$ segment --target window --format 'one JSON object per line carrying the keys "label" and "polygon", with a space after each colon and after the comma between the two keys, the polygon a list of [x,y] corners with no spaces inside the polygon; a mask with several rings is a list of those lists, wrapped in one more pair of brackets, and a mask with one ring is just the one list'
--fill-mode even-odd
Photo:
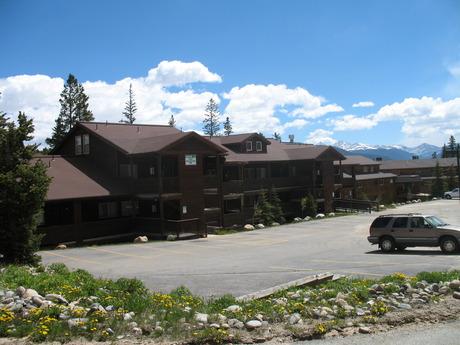
{"label": "window", "polygon": [[151,176],[155,176],[155,168],[154,166],[150,166],[149,169],[149,175]]}
{"label": "window", "polygon": [[81,155],[82,153],[82,137],[78,135],[79,136],[75,136],[75,155]]}
{"label": "window", "polygon": [[363,168],[363,172],[366,173],[367,173],[369,169],[368,170],[368,166],[364,166]]}
{"label": "window", "polygon": [[84,134],[82,135],[83,147],[83,154],[87,155],[88,154],[90,153],[89,136],[89,134]]}
{"label": "window", "polygon": [[264,167],[257,167],[256,170],[256,178],[259,179],[263,179],[267,177],[266,170],[266,168]]}
{"label": "window", "polygon": [[135,211],[133,203],[131,200],[124,200],[126,201],[121,201],[120,206],[121,204],[121,216],[123,217],[127,217],[135,214]]}
{"label": "window", "polygon": [[429,223],[425,218],[421,217],[412,217],[410,220],[410,227],[413,228],[430,228],[431,226]]}
{"label": "window", "polygon": [[253,150],[252,147],[252,141],[247,141],[246,144],[246,151],[249,152]]}
{"label": "window", "polygon": [[385,228],[389,223],[392,218],[390,217],[380,217],[376,219],[375,219],[371,226],[373,228]]}
{"label": "window", "polygon": [[103,202],[99,203],[98,207],[99,209],[99,214],[98,214],[100,219],[111,218],[117,217],[117,202],[113,201],[111,202]]}
{"label": "window", "polygon": [[262,142],[260,141],[256,141],[256,151],[257,151],[259,152],[263,150]]}
{"label": "window", "polygon": [[186,154],[185,157],[185,165],[188,166],[196,166],[197,164],[197,158],[196,154]]}
{"label": "window", "polygon": [[399,217],[395,219],[393,225],[394,228],[405,228],[407,227],[408,219],[407,217]]}

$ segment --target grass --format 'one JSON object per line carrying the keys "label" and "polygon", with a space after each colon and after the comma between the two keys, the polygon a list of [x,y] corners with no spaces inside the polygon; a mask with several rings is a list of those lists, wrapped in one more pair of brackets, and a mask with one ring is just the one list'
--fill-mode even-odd
{"label": "grass", "polygon": [[[239,333],[234,330],[228,330],[209,328],[200,328],[194,319],[195,312],[209,314],[209,323],[218,322],[218,314],[244,322],[255,318],[261,314],[272,324],[277,323],[285,324],[286,331],[293,327],[286,324],[286,316],[298,312],[303,319],[313,321],[315,307],[333,307],[335,299],[339,293],[345,293],[344,297],[349,304],[356,307],[365,306],[370,297],[369,288],[376,283],[385,283],[385,294],[399,291],[401,285],[408,282],[412,284],[424,280],[430,283],[460,279],[460,272],[422,272],[413,277],[398,273],[383,278],[379,280],[346,278],[311,287],[293,288],[263,299],[237,303],[233,296],[228,295],[208,301],[194,295],[186,287],[180,287],[167,294],[148,291],[140,280],[123,278],[117,280],[99,279],[82,270],[70,270],[62,264],[54,264],[46,267],[33,268],[21,266],[5,266],[0,277],[0,289],[15,289],[19,286],[36,289],[39,294],[56,293],[66,298],[69,302],[79,300],[78,304],[72,308],[62,305],[55,305],[47,309],[33,308],[26,313],[16,313],[4,308],[0,308],[0,337],[27,337],[34,341],[53,341],[66,342],[73,338],[82,337],[92,340],[115,340],[117,336],[130,334],[129,322],[123,320],[127,312],[135,312],[131,322],[135,321],[142,330],[145,336],[175,341],[185,341],[198,344],[207,343],[219,344],[239,339]],[[366,316],[365,323],[372,323],[389,310],[383,302],[378,302],[373,305],[370,316]],[[89,311],[90,307],[95,301],[106,307],[112,304],[113,312]],[[322,335],[333,325],[328,321],[316,325],[314,329],[315,334]],[[70,327],[67,321],[62,319],[63,314],[71,318],[87,318],[75,327]],[[339,325],[347,316],[345,310],[339,308],[334,323]],[[227,306],[238,304],[242,309],[236,312],[226,311]]]}

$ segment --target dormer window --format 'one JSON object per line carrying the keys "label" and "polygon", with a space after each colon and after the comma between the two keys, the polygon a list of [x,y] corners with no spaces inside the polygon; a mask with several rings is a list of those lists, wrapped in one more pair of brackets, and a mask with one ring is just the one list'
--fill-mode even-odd
{"label": "dormer window", "polygon": [[83,147],[83,155],[84,153],[86,155],[90,153],[89,136],[89,134],[84,134],[82,135]]}
{"label": "dormer window", "polygon": [[253,150],[252,145],[252,141],[247,141],[246,144],[246,151],[249,152]]}
{"label": "dormer window", "polygon": [[256,150],[257,152],[261,152],[263,148],[262,143],[261,141],[256,141]]}

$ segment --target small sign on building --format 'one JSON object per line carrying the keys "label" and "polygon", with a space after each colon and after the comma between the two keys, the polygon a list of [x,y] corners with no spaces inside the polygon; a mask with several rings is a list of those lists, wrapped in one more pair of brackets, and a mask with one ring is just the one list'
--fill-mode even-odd
{"label": "small sign on building", "polygon": [[196,154],[186,154],[185,157],[185,165],[188,166],[196,166],[197,164],[197,159]]}

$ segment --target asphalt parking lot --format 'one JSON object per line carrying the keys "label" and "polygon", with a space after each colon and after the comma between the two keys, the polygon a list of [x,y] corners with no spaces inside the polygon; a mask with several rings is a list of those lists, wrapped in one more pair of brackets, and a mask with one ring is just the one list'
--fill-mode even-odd
{"label": "asphalt parking lot", "polygon": [[377,277],[394,272],[412,274],[422,271],[444,270],[454,267],[460,267],[460,255],[443,255],[439,248],[414,248],[392,254],[383,254],[367,242],[368,228],[373,219],[380,214],[416,212],[435,214],[450,223],[460,225],[460,200],[439,200],[425,203],[405,205],[392,210],[369,214],[361,214],[286,225],[273,228],[222,236],[210,236],[204,239],[170,242],[151,242],[144,244],[124,244],[86,247],[63,250],[40,251],[44,263],[61,262],[73,268],[83,268],[98,276],[111,278],[126,277],[135,277],[143,280],[148,287],[154,290],[167,292],[182,285],[203,296],[216,296],[228,293],[238,296],[309,275],[325,272],[359,276]]}

